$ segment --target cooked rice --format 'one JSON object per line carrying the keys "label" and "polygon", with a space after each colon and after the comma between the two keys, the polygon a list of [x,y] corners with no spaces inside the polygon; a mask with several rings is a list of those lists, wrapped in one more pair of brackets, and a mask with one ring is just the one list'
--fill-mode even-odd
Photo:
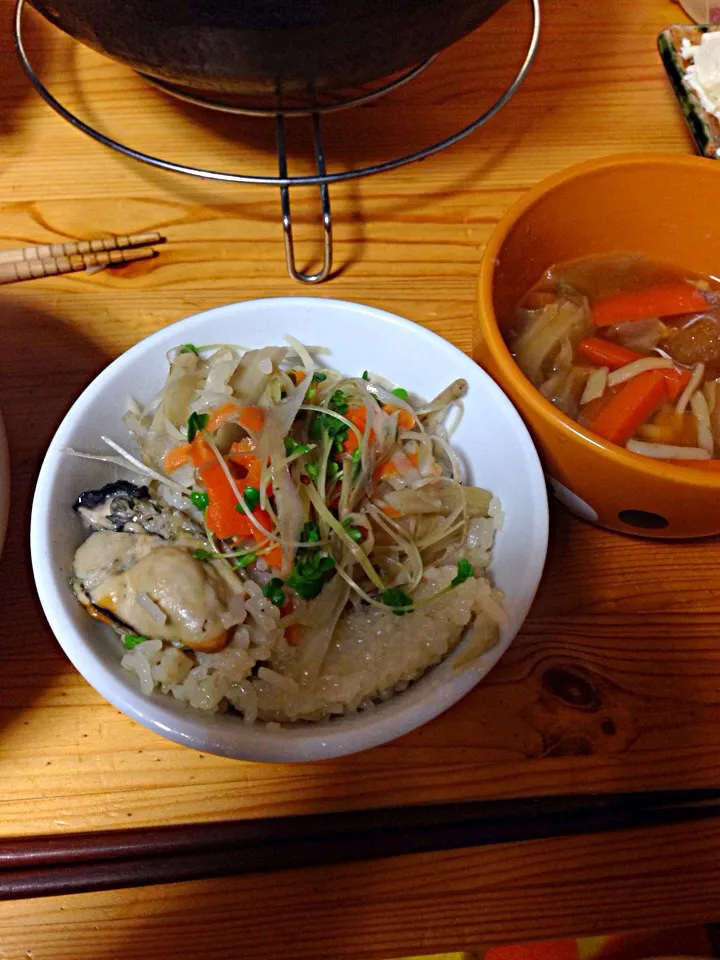
{"label": "cooked rice", "polygon": [[[506,621],[500,594],[486,577],[473,577],[404,617],[376,607],[359,606],[348,610],[340,620],[320,671],[301,670],[298,662],[300,648],[288,644],[279,625],[279,610],[263,597],[259,586],[250,580],[246,585],[247,620],[236,629],[232,642],[221,652],[189,655],[158,640],[149,640],[123,656],[122,666],[138,676],[143,694],[157,689],[204,711],[215,712],[233,707],[243,714],[245,722],[315,720],[368,708],[407,687],[454,649],[472,620],[474,632],[470,663],[496,641],[498,625]],[[418,602],[447,585],[456,573],[455,567],[434,568],[416,593]],[[484,546],[491,546],[491,535],[488,530]]]}

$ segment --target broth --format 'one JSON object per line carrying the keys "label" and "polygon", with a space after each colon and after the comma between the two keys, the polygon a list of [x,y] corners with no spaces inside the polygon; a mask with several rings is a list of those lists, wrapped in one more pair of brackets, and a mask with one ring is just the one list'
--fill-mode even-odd
{"label": "broth", "polygon": [[518,305],[505,338],[519,366],[541,393],[563,412],[604,439],[640,454],[696,468],[720,470],[720,281],[633,253],[609,256],[584,258],[552,266]]}

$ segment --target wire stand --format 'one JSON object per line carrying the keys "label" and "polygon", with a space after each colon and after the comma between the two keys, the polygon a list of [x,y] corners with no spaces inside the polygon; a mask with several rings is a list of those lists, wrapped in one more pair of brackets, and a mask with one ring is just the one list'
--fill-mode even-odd
{"label": "wire stand", "polygon": [[[133,159],[167,171],[210,180],[275,186],[280,188],[286,264],[290,276],[297,281],[309,284],[323,282],[330,275],[333,260],[332,219],[329,191],[329,184],[352,180],[395,169],[426,158],[461,141],[493,118],[510,100],[526,77],[538,48],[540,31],[540,0],[530,0],[533,19],[531,38],[525,57],[514,79],[497,100],[475,120],[453,134],[420,150],[376,164],[355,169],[328,173],[322,139],[321,116],[370,102],[408,83],[429,66],[435,58],[431,58],[374,90],[326,104],[309,107],[282,107],[280,93],[274,107],[240,106],[221,100],[196,96],[166,81],[140,74],[149,82],[162,91],[191,104],[227,113],[274,118],[278,161],[278,177],[210,170],[181,164],[143,152],[107,136],[67,109],[46,87],[31,64],[23,42],[23,16],[26,0],[17,0],[14,21],[14,39],[20,62],[34,88],[53,110],[79,130],[103,145]],[[314,274],[298,271],[294,251],[290,190],[294,186],[319,186],[323,231],[323,263]],[[291,117],[308,117],[312,125],[316,174],[307,176],[288,176],[288,158],[285,133],[285,120]]]}

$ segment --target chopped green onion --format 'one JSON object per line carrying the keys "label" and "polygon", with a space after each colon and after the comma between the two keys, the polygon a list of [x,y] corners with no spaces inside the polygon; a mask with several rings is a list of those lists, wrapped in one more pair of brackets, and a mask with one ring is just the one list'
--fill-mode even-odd
{"label": "chopped green onion", "polygon": [[348,394],[340,390],[336,390],[333,394],[329,405],[334,408],[339,414],[344,415],[348,411]]}
{"label": "chopped green onion", "polygon": [[399,588],[390,588],[383,591],[380,598],[383,603],[393,608],[393,613],[399,616],[402,616],[409,612],[401,608],[414,605],[412,599],[403,591]]}
{"label": "chopped green onion", "polygon": [[341,524],[350,538],[357,542],[363,541],[364,536],[363,532],[359,528],[352,526],[352,519],[347,519]]}
{"label": "chopped green onion", "polygon": [[270,580],[263,590],[263,596],[270,600],[272,604],[278,607],[282,607],[286,601],[286,596],[283,590],[284,582],[282,579],[275,577]]}
{"label": "chopped green onion", "polygon": [[457,574],[450,583],[452,587],[458,586],[474,575],[474,568],[466,558],[459,561],[457,568]]}
{"label": "chopped green onion", "polygon": [[186,343],[180,348],[179,353],[181,354],[192,353],[198,356],[198,348],[194,344],[190,343]]}
{"label": "chopped green onion", "polygon": [[393,395],[404,401],[407,401],[409,396],[408,391],[403,388],[396,388],[391,391]]}
{"label": "chopped green onion", "polygon": [[319,473],[319,469],[317,464],[313,463],[308,463],[305,468],[308,475],[313,481],[317,481]]}
{"label": "chopped green onion", "polygon": [[125,649],[131,650],[140,644],[147,642],[149,638],[147,636],[143,635],[123,634],[123,645]]}
{"label": "chopped green onion", "polygon": [[192,412],[188,420],[187,429],[187,438],[188,442],[192,442],[198,432],[204,429],[209,420],[209,414],[199,414],[195,412]]}
{"label": "chopped green onion", "polygon": [[339,464],[335,461],[332,460],[328,462],[327,473],[330,478],[336,477],[340,472],[340,468]]}
{"label": "chopped green onion", "polygon": [[284,438],[284,445],[287,456],[296,455],[300,455],[308,452],[310,447],[306,444],[298,444],[291,435],[289,435]]}
{"label": "chopped green onion", "polygon": [[245,568],[257,560],[257,553],[253,552],[250,552],[236,559],[234,566],[237,569],[241,569]]}
{"label": "chopped green onion", "polygon": [[357,463],[361,462],[362,456],[362,452],[359,446],[353,453],[351,457],[352,462]]}
{"label": "chopped green onion", "polygon": [[312,379],[317,382],[322,382],[327,380],[327,375],[316,371],[313,375]]}
{"label": "chopped green onion", "polygon": [[192,502],[199,510],[204,511],[209,507],[209,497],[206,493],[197,491],[190,492],[190,499]]}
{"label": "chopped green onion", "polygon": [[260,493],[258,489],[251,485],[249,485],[244,488],[243,495],[246,503],[251,512],[259,505],[260,497]]}
{"label": "chopped green onion", "polygon": [[192,553],[193,558],[200,560],[206,560],[211,559],[217,557],[216,553],[212,551],[208,551],[202,548],[197,548]]}
{"label": "chopped green onion", "polygon": [[369,374],[368,370],[365,370],[362,374],[362,379],[366,381],[369,381]]}
{"label": "chopped green onion", "polygon": [[302,540],[308,543],[319,542],[320,538],[318,523],[314,521],[309,521],[304,524],[301,534],[301,540]]}

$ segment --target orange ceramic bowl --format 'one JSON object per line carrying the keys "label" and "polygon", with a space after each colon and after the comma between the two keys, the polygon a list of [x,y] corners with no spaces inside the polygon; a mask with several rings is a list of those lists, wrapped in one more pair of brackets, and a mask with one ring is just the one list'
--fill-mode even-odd
{"label": "orange ceramic bowl", "polygon": [[479,316],[474,358],[487,369],[514,402],[531,429],[555,495],[582,518],[621,532],[667,538],[700,537],[720,534],[720,474],[670,465],[629,452],[592,434],[551,405],[516,366],[501,333],[511,318],[517,302],[552,264],[590,255],[635,251],[694,271],[717,275],[720,271],[720,162],[698,157],[650,154],[617,156],[578,165],[548,179],[529,191],[500,222],[486,247],[479,282]]}

